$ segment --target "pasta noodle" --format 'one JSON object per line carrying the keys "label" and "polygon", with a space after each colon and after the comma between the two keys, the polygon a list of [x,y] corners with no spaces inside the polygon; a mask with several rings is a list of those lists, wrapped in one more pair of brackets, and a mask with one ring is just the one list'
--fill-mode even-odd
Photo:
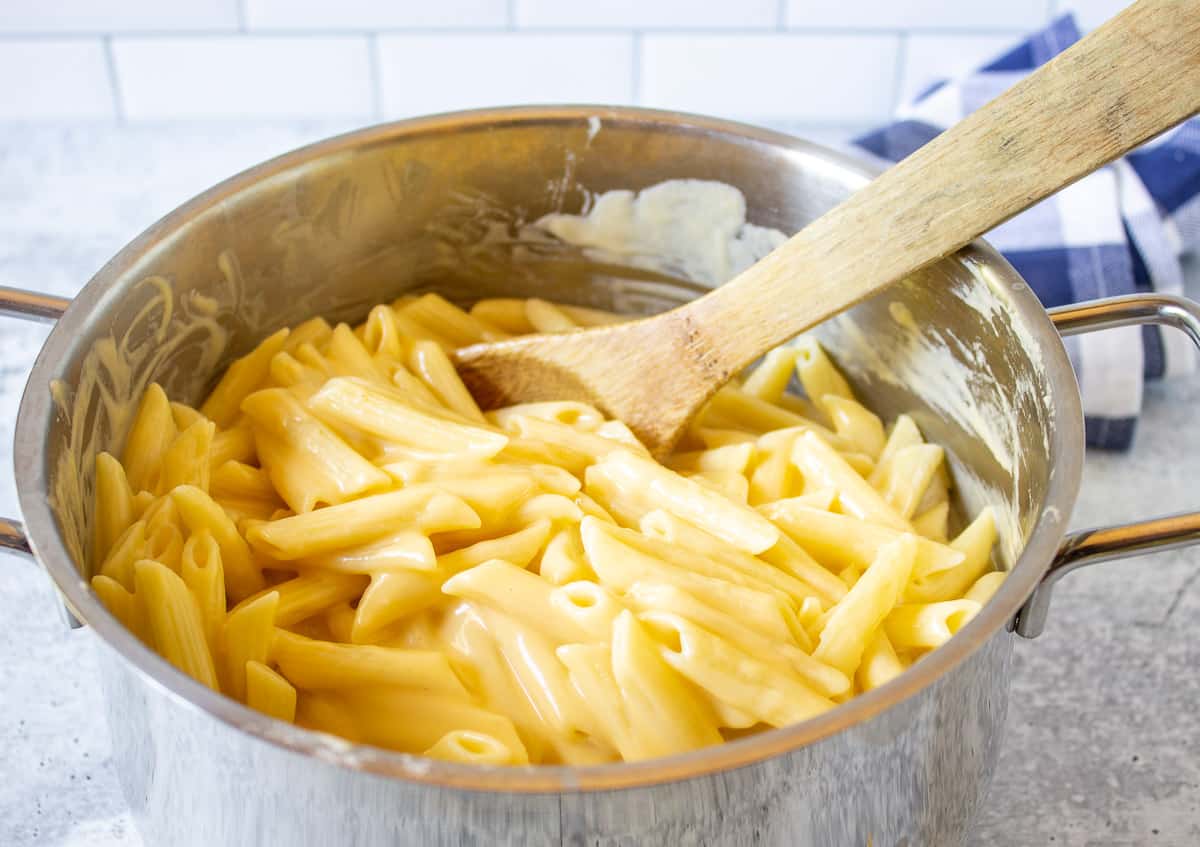
{"label": "pasta noodle", "polygon": [[[317,318],[270,336],[232,364],[198,409],[173,401],[155,384],[142,397],[121,452],[97,457],[88,559],[94,591],[114,617],[180,671],[270,717],[360,742],[467,765],[597,764],[672,755],[807,719],[902,675],[909,664],[955,636],[999,588],[1005,574],[991,569],[997,522],[986,508],[959,532],[944,449],[926,441],[910,417],[902,415],[889,426],[859,402],[832,360],[811,337],[773,351],[710,400],[675,453],[659,464],[626,425],[585,402],[531,402],[483,412],[455,372],[450,354],[460,346],[532,332],[569,332],[622,320],[612,313],[536,300],[488,299],[465,311],[434,293],[375,306],[358,328]],[[808,398],[787,393],[798,382]]]}

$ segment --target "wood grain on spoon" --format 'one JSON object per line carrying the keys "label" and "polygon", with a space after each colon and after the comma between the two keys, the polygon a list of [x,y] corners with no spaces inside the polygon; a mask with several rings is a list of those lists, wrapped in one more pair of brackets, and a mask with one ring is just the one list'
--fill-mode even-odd
{"label": "wood grain on spoon", "polygon": [[670,449],[695,413],[718,388],[763,353],[966,244],[988,230],[1200,110],[1200,0],[1141,0],[1036,72],[905,159],[724,286],[678,309],[636,322],[566,334],[534,336],[465,348],[456,354],[460,374],[484,406],[545,399],[581,399],[626,422],[657,456]]}

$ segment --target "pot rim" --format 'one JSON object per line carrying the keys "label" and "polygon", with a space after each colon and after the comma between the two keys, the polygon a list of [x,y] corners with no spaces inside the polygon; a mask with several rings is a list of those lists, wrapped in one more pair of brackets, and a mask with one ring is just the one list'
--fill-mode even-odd
{"label": "pot rim", "polygon": [[73,563],[48,502],[48,467],[42,446],[55,412],[48,385],[92,312],[139,261],[193,218],[256,184],[320,158],[366,149],[402,136],[429,135],[508,125],[581,124],[595,120],[683,127],[759,143],[868,180],[881,170],[844,153],[782,133],[735,122],[671,111],[597,105],[549,105],[470,110],[409,119],[356,130],[311,144],[247,169],[177,207],[129,243],[87,283],[51,331],[36,360],[23,393],[16,422],[14,452],[19,503],[32,551],[54,580],[76,617],[96,631],[102,641],[132,663],[141,677],[187,708],[199,709],[230,726],[268,742],[346,768],[447,788],[516,793],[545,793],[624,789],[686,779],[751,765],[828,738],[917,694],[956,668],[1002,628],[1010,628],[1015,614],[1044,575],[1060,544],[1078,492],[1083,462],[1083,418],[1079,393],[1065,347],[1040,302],[1010,263],[981,239],[959,252],[961,260],[988,267],[1007,288],[1005,295],[1039,347],[1046,371],[1054,414],[1049,439],[1052,466],[1043,507],[1024,548],[997,593],[955,637],[894,680],[807,721],[708,748],[643,762],[578,767],[564,766],[497,767],[456,764],[355,743],[272,719],[204,686],[180,672],[140,642],[107,611]]}

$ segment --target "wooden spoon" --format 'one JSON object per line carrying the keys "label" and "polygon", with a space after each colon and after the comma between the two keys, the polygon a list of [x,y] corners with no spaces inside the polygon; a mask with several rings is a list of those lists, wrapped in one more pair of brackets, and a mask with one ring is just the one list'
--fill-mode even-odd
{"label": "wooden spoon", "polygon": [[534,400],[579,398],[626,422],[657,456],[672,448],[689,421],[718,388],[763,353],[966,244],[988,230],[1200,110],[1200,0],[1141,0],[1030,76],[905,159],[725,285],[689,304],[649,319],[568,334],[531,336],[465,348],[457,353],[458,370],[476,397],[485,407]]}

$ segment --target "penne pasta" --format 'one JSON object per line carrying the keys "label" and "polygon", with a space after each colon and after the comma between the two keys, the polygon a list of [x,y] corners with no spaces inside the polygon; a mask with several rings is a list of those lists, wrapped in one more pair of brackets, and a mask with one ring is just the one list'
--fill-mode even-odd
{"label": "penne pasta", "polygon": [[[647,514],[640,521],[641,532],[650,538],[657,538],[676,548],[684,548],[735,570],[758,583],[763,583],[781,591],[799,603],[809,596],[823,593],[794,576],[711,535],[666,512],[655,511]],[[671,552],[671,561],[680,566],[686,566],[690,557]],[[833,583],[823,575],[819,579],[824,589],[829,590]],[[836,587],[830,593],[836,593]]]}
{"label": "penne pasta", "polygon": [[141,559],[134,564],[135,594],[147,622],[147,630],[156,651],[178,669],[209,688],[218,689],[218,684],[213,659],[206,642],[201,614],[194,599],[183,580],[174,571],[153,560]]}
{"label": "penne pasta", "polygon": [[276,719],[291,723],[295,721],[297,694],[295,687],[282,676],[260,662],[248,661],[245,666],[246,686],[247,690],[246,703],[249,707]]}
{"label": "penne pasta", "polygon": [[253,430],[244,416],[238,423],[228,429],[218,431],[213,437],[209,453],[211,467],[219,467],[229,461],[235,461],[252,465],[257,462]]}
{"label": "penne pasta", "polygon": [[850,397],[831,394],[820,398],[820,404],[830,419],[836,433],[853,445],[856,451],[865,454],[873,460],[878,460],[885,446],[885,436],[882,421],[874,414]]}
{"label": "penne pasta", "polygon": [[577,527],[569,527],[560,530],[549,540],[542,555],[538,568],[539,575],[555,585],[563,585],[574,581],[594,579],[595,575],[587,560]]}
{"label": "penne pasta", "polygon": [[206,530],[210,532],[220,551],[222,564],[226,578],[227,592],[230,599],[236,602],[263,588],[265,583],[260,568],[253,558],[248,545],[234,524],[217,503],[205,492],[195,487],[186,485],[175,488],[171,493],[171,498],[178,509],[182,520],[190,532],[197,533]]}
{"label": "penne pasta", "polygon": [[921,444],[901,449],[891,458],[886,472],[881,476],[877,487],[883,498],[903,519],[911,518],[924,497],[926,491],[943,462],[944,452],[938,445]]}
{"label": "penne pasta", "polygon": [[474,529],[482,526],[479,517],[462,499],[430,487],[421,486],[372,495],[345,503],[255,525],[246,534],[247,541],[264,555],[277,561],[288,561],[330,552],[342,548],[360,545],[376,540],[394,526],[402,522],[425,534],[461,529]]}
{"label": "penne pasta", "polygon": [[754,469],[749,479],[747,494],[747,503],[754,506],[792,496],[796,483],[795,468],[791,460],[791,446],[790,442],[784,447],[767,452]]}
{"label": "penne pasta", "polygon": [[263,385],[268,377],[272,358],[283,349],[289,334],[288,329],[282,329],[261,342],[254,350],[234,362],[202,405],[199,412],[222,428],[229,427],[239,415],[243,400]]}
{"label": "penne pasta", "polygon": [[898,606],[884,619],[883,628],[892,644],[899,650],[934,649],[947,641],[979,611],[981,605],[973,600],[963,599],[921,604],[907,604]]}
{"label": "penne pasta", "polygon": [[373,357],[362,342],[346,324],[342,323],[335,326],[322,351],[323,357],[314,356],[312,352],[313,348],[307,345],[299,347],[298,352],[305,360],[325,370],[330,376],[354,378],[387,386],[392,377],[391,369],[386,362]]}
{"label": "penne pasta", "polygon": [[525,310],[525,300],[516,298],[489,298],[477,302],[471,307],[469,314],[474,317],[513,335],[517,335],[535,332],[533,324],[529,322]]}
{"label": "penne pasta", "polygon": [[864,692],[880,687],[900,675],[905,670],[905,665],[899,658],[884,628],[879,628],[875,632],[864,651],[861,662],[856,672],[856,678],[859,688]]}
{"label": "penne pasta", "polygon": [[814,658],[836,667],[848,675],[853,674],[860,664],[870,636],[896,605],[911,575],[916,555],[916,536],[905,535],[881,548],[875,559],[850,589],[845,598],[833,608],[821,631],[818,645],[812,654]]}
{"label": "penne pasta", "polygon": [[911,525],[890,505],[833,449],[811,431],[800,435],[793,444],[792,460],[803,475],[807,485],[836,490],[839,510],[861,521],[877,524],[901,531],[911,531]]}
{"label": "penne pasta", "polygon": [[164,494],[181,485],[190,485],[208,491],[210,480],[210,459],[211,445],[215,432],[215,423],[202,418],[180,434],[163,455],[158,492]]}
{"label": "penne pasta", "polygon": [[756,443],[756,437],[748,431],[736,429],[725,429],[710,427],[694,427],[694,434],[697,440],[707,449],[742,443]]}
{"label": "penne pasta", "polygon": [[721,495],[731,502],[738,505],[748,505],[749,491],[749,482],[743,474],[732,471],[701,471],[699,472],[682,474],[685,478],[696,482],[707,489]]}
{"label": "penne pasta", "polygon": [[203,627],[206,642],[212,655],[217,655],[220,648],[220,634],[226,615],[225,579],[220,554],[220,549],[209,530],[205,529],[192,534],[182,548],[180,574],[195,600]]}
{"label": "penne pasta", "polygon": [[469,730],[452,730],[444,735],[432,746],[423,752],[426,757],[466,764],[483,765],[504,765],[512,763],[516,755],[504,742],[486,733]]}
{"label": "penne pasta", "polygon": [[991,552],[997,537],[994,515],[991,508],[987,506],[948,546],[961,557],[952,565],[934,570],[918,571],[905,593],[906,602],[933,602],[961,597],[971,586],[989,570]]}
{"label": "penne pasta", "polygon": [[831,396],[853,399],[853,394],[848,384],[816,340],[810,337],[802,337],[796,343],[797,354],[796,369],[806,395],[815,405],[823,410],[824,398]]}
{"label": "penne pasta", "polygon": [[361,575],[320,572],[310,572],[278,583],[239,603],[234,611],[253,603],[263,596],[274,594],[278,596],[274,618],[275,626],[290,627],[318,614],[339,603],[361,595],[367,583],[367,579]]}
{"label": "penne pasta", "polygon": [[[94,572],[103,573],[101,566],[118,541],[134,521],[133,495],[122,464],[109,454],[102,452],[96,456],[95,473],[95,493],[92,520],[93,525],[91,554]],[[127,584],[127,580],[121,580],[123,584]]]}
{"label": "penne pasta", "polygon": [[246,670],[248,662],[266,663],[273,639],[279,598],[279,592],[269,591],[235,607],[228,615],[221,629],[222,687],[236,699],[245,702],[247,685]]}
{"label": "penne pasta", "polygon": [[171,401],[170,406],[173,422],[177,430],[181,432],[187,429],[191,426],[206,419],[199,411],[185,404]]}
{"label": "penne pasta", "polygon": [[703,603],[674,585],[663,583],[635,583],[625,595],[637,613],[666,612],[678,615],[727,640],[739,649],[768,663],[780,665],[787,671],[795,674],[818,693],[830,698],[844,696],[850,692],[851,682],[847,676],[836,669],[811,657],[812,643],[801,644],[799,648],[788,644],[773,642],[740,621]]}
{"label": "penne pasta", "polygon": [[949,512],[949,500],[944,500],[926,511],[912,518],[912,525],[917,533],[936,542],[945,544],[948,540]]}
{"label": "penne pasta", "polygon": [[[534,401],[482,412],[453,367],[461,346],[537,331],[570,332],[625,319],[599,310],[534,300],[487,299],[465,311],[437,294],[423,292],[375,306],[358,326],[315,318],[271,336],[231,365],[199,409],[173,401],[155,384],[141,397],[119,460],[105,452],[97,457],[87,553],[94,590],[111,614],[179,670],[269,716],[350,740],[469,766],[594,765],[680,753],[809,718],[890,681],[961,628],[999,588],[1005,574],[990,570],[997,522],[987,509],[947,543],[952,492],[944,454],[903,414],[889,427],[858,401],[828,355],[810,336],[773,351],[709,400],[673,454],[658,462],[626,424],[581,401]],[[787,393],[795,374],[809,399]]]}
{"label": "penne pasta", "polygon": [[389,390],[383,390],[360,379],[338,377],[330,380],[308,400],[308,407],[320,417],[391,442],[439,454],[457,454],[485,459],[496,455],[507,443],[507,437],[500,433],[477,426],[456,423],[429,414],[400,400]]}
{"label": "penne pasta", "polygon": [[556,589],[549,582],[526,570],[499,559],[493,559],[461,572],[447,580],[442,587],[443,593],[470,601],[503,614],[521,623],[530,631],[538,632],[556,644],[586,641],[590,636],[589,630],[573,615],[564,610],[563,603],[552,603],[552,597]]}
{"label": "penne pasta", "polygon": [[659,652],[665,661],[681,675],[706,692],[711,698],[753,718],[757,722],[779,727],[804,720],[834,707],[832,701],[814,692],[791,674],[747,654],[723,639],[677,615],[666,612],[655,611],[642,614],[638,619],[648,627],[658,643]]}
{"label": "penne pasta", "polygon": [[146,610],[143,603],[115,579],[100,574],[92,577],[91,586],[108,611],[139,639],[150,646],[154,646],[146,617]]}
{"label": "penne pasta", "polygon": [[552,402],[534,402],[514,405],[488,412],[485,419],[506,431],[513,432],[510,422],[517,418],[540,420],[564,425],[583,432],[593,432],[605,422],[603,415],[591,405],[574,401],[556,401]]}
{"label": "penne pasta", "polygon": [[[415,692],[404,689],[370,687],[346,690],[338,693],[303,693],[298,701],[297,722],[312,726],[314,717],[321,724],[313,727],[319,729],[329,727],[341,735],[343,728],[353,727],[349,736],[363,742],[400,751],[420,754],[432,747],[449,732],[465,730],[481,733],[495,738],[511,751],[511,759],[504,764],[519,765],[528,764],[528,755],[509,718],[480,708],[461,697]],[[314,715],[310,704],[313,699],[324,700],[326,705]],[[320,719],[329,715],[338,715],[328,723]],[[404,715],[404,720],[397,720],[396,715]]]}
{"label": "penne pasta", "polygon": [[613,676],[620,691],[633,747],[624,757],[627,761],[651,758],[713,745],[722,742],[712,710],[687,684],[663,657],[663,652],[633,615],[625,610],[614,623],[612,634],[612,660]]}
{"label": "penne pasta", "polygon": [[209,492],[215,499],[226,498],[258,499],[276,502],[276,508],[282,505],[269,476],[264,470],[235,460],[230,460],[213,469],[210,478]]}
{"label": "penne pasta", "polygon": [[525,301],[525,318],[537,333],[549,333],[570,332],[582,327],[575,321],[562,309],[556,305],[537,298],[531,298]]}
{"label": "penne pasta", "polygon": [[288,390],[275,388],[256,392],[245,400],[243,407],[253,426],[257,454],[270,481],[289,508],[298,513],[310,513],[318,504],[338,505],[366,493],[387,488],[392,484],[389,476],[366,460],[327,426],[307,411]]}
{"label": "penne pasta", "polygon": [[140,557],[145,546],[145,522],[140,520],[128,527],[114,543],[98,570],[99,574],[115,581],[128,590],[132,590],[134,585],[133,574],[133,564]]}
{"label": "penne pasta", "polygon": [[366,645],[336,644],[304,637],[276,627],[271,641],[268,656],[290,683],[304,690],[340,689],[364,686],[393,686],[423,692],[453,695],[465,693],[465,689],[451,667],[444,653],[434,650],[412,650]]}
{"label": "penne pasta", "polygon": [[638,740],[633,736],[625,702],[613,671],[612,651],[607,643],[563,645],[556,650],[557,657],[566,666],[570,680],[584,701],[589,704],[597,722],[597,735],[626,761],[637,758],[641,750]]}
{"label": "penne pasta", "polygon": [[402,307],[401,313],[414,320],[448,340],[456,346],[464,346],[485,341],[496,341],[508,337],[508,332],[498,331],[496,327],[487,325],[435,293],[429,293]]}
{"label": "penne pasta", "polygon": [[[678,567],[635,547],[637,535],[586,517],[581,526],[581,536],[590,563],[603,585],[619,595],[627,592],[638,582],[664,583],[676,585],[709,605],[731,616],[745,621],[748,626],[777,641],[790,642],[795,638],[789,616],[790,610],[786,595],[765,584],[739,574],[736,570],[684,553],[684,567]],[[709,573],[698,573],[694,568],[701,563]],[[660,545],[656,550],[669,549],[670,545]],[[762,589],[751,587],[747,583],[760,585]]]}
{"label": "penne pasta", "polygon": [[479,614],[496,645],[499,653],[530,701],[536,713],[552,732],[551,744],[578,740],[578,734],[596,734],[596,720],[571,684],[565,668],[557,659],[552,645],[541,633],[527,631],[509,617],[489,609],[479,609]]}
{"label": "penne pasta", "polygon": [[[587,469],[586,484],[590,496],[593,478],[601,478],[616,491],[616,498],[626,498],[642,503],[651,502],[683,519],[698,525],[709,526],[718,537],[750,553],[758,553],[770,548],[778,540],[779,532],[772,524],[750,508],[733,503],[718,494],[651,461],[627,452],[615,452]],[[596,497],[604,505],[605,497]]]}
{"label": "penne pasta", "polygon": [[743,382],[742,389],[747,394],[772,403],[778,403],[795,373],[796,360],[799,352],[795,347],[785,346],[768,352]]}
{"label": "penne pasta", "polygon": [[877,464],[870,479],[871,484],[878,488],[889,470],[891,462],[898,453],[905,448],[924,444],[924,440],[914,421],[907,415],[902,415],[897,418],[891,429],[884,447],[877,459]]}
{"label": "penne pasta", "polygon": [[601,309],[565,304],[558,304],[558,308],[577,324],[582,327],[589,327],[606,326],[625,322],[629,320],[628,316]]}
{"label": "penne pasta", "polygon": [[285,340],[282,351],[291,352],[302,344],[319,345],[328,341],[333,331],[331,326],[323,317],[315,317],[293,328]]}
{"label": "penne pasta", "polygon": [[717,391],[701,415],[701,420],[712,426],[717,426],[722,422],[733,425],[733,429],[743,429],[751,432],[760,433],[788,428],[811,426],[813,422],[795,413],[732,386],[727,386]]}
{"label": "penne pasta", "polygon": [[486,421],[476,402],[458,376],[452,363],[442,348],[434,342],[425,340],[414,340],[406,362],[410,369],[428,385],[442,405],[456,412],[466,420],[482,424]]}
{"label": "penne pasta", "polygon": [[296,561],[298,565],[355,574],[369,574],[381,571],[413,571],[421,573],[433,573],[437,567],[436,553],[428,536],[416,530],[403,529],[373,541],[360,545],[311,556]]}
{"label": "penne pasta", "polygon": [[[410,341],[401,332],[397,323],[394,310],[387,305],[381,304],[372,308],[363,326],[362,342],[368,353],[377,358],[400,361],[409,345]],[[331,327],[328,333],[332,333]]]}
{"label": "penne pasta", "polygon": [[1003,582],[1007,575],[1005,571],[992,571],[981,576],[964,594],[964,599],[977,603],[982,607],[988,602]]}
{"label": "penne pasta", "polygon": [[176,437],[176,430],[170,405],[165,393],[157,383],[152,383],[143,396],[126,440],[121,459],[131,489],[135,491],[147,490],[156,492],[161,459]]}
{"label": "penne pasta", "polygon": [[677,453],[668,459],[665,464],[671,469],[681,473],[721,471],[743,474],[747,472],[756,452],[753,442],[744,442],[736,444],[685,453]]}
{"label": "penne pasta", "polygon": [[[848,567],[867,568],[883,546],[896,540],[904,534],[888,527],[865,523],[847,516],[812,508],[793,499],[763,505],[759,510],[805,550],[831,570],[841,570]],[[951,570],[964,561],[965,554],[952,546],[943,545],[920,537],[917,542],[917,556],[913,571],[918,582],[930,575]]]}

